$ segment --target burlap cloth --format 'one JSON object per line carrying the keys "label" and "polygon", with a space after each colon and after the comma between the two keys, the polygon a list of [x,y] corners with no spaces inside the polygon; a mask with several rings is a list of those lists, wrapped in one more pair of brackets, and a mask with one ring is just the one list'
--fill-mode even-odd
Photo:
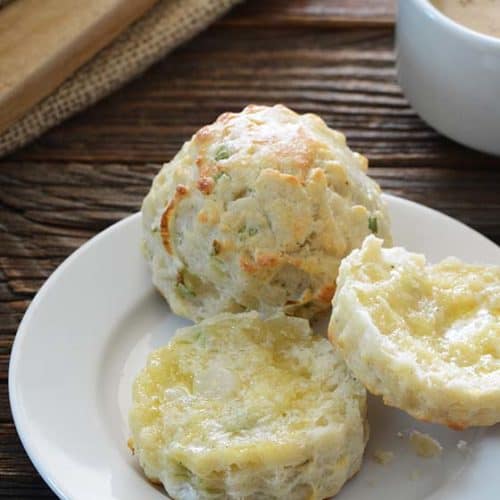
{"label": "burlap cloth", "polygon": [[[37,137],[63,120],[96,102],[145,70],[173,49],[199,32],[240,0],[160,0],[151,10],[69,78],[52,94],[44,99],[0,136],[0,156],[3,156]],[[0,5],[6,1],[0,0]]]}

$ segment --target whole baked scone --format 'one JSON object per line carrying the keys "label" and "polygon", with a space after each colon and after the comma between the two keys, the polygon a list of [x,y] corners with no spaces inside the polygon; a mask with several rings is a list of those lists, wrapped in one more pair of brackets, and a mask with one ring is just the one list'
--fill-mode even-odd
{"label": "whole baked scone", "polygon": [[428,265],[423,255],[411,253],[402,248],[383,249],[381,240],[369,235],[361,249],[354,251],[341,263],[329,329],[329,338],[339,348],[351,370],[370,392],[382,395],[386,404],[397,407],[420,419],[444,424],[457,429],[473,426],[491,425],[500,422],[500,267],[472,265],[466,264],[455,258],[448,258],[435,265]]}
{"label": "whole baked scone", "polygon": [[225,313],[188,328],[180,329],[169,344],[151,354],[146,367],[136,379],[133,390],[133,406],[130,413],[131,443],[147,476],[154,482],[162,483],[171,497],[184,500],[223,499],[320,499],[336,494],[347,479],[359,470],[368,434],[366,418],[366,392],[362,385],[353,378],[327,339],[313,334],[306,320],[281,315],[262,320],[256,312],[236,314]]}
{"label": "whole baked scone", "polygon": [[216,122],[201,129],[182,148],[170,163],[163,165],[142,205],[145,253],[151,265],[154,284],[166,298],[174,312],[197,321],[220,312],[238,312],[256,310],[271,313],[282,310],[289,314],[307,317],[330,306],[340,260],[360,244],[371,231],[391,242],[388,216],[378,185],[366,175],[367,160],[347,147],[344,135],[329,128],[318,116],[311,114],[299,115],[281,105],[270,107],[250,105],[240,113],[224,113]]}

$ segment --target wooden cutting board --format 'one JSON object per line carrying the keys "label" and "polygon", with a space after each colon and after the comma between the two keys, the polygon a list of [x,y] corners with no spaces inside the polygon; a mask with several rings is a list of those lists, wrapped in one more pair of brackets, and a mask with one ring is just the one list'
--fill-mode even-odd
{"label": "wooden cutting board", "polygon": [[15,0],[0,9],[0,133],[24,114],[35,104],[50,93],[78,68],[87,61],[155,3],[155,0]]}

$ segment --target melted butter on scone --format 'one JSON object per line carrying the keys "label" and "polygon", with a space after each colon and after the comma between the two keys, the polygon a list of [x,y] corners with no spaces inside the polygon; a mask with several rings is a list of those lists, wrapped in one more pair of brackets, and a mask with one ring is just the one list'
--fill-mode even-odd
{"label": "melted butter on scone", "polygon": [[383,249],[381,241],[374,237],[367,237],[361,249],[352,252],[342,263],[333,304],[330,338],[341,348],[353,372],[371,391],[382,395],[387,403],[402,408],[418,418],[445,423],[460,428],[470,425],[487,425],[500,421],[500,267],[467,264],[451,256],[436,265],[427,264],[424,256],[409,252],[402,248]]}
{"label": "melted butter on scone", "polygon": [[192,498],[243,498],[257,496],[269,498],[324,498],[336,493],[343,483],[359,469],[367,437],[365,389],[349,373],[344,363],[325,338],[313,335],[306,320],[281,316],[263,320],[256,312],[236,315],[224,314],[178,332],[170,343],[152,354],[147,365],[135,382],[130,420],[134,449],[148,477],[156,482],[160,481],[174,498],[184,498],[187,490],[194,492]]}
{"label": "melted butter on scone", "polygon": [[434,266],[426,266],[423,257],[409,254],[407,259],[393,264],[390,259],[382,260],[378,259],[367,263],[366,269],[359,268],[353,269],[353,275],[361,280],[356,289],[360,302],[369,312],[380,332],[387,335],[403,349],[408,348],[410,342],[418,348],[419,362],[431,364],[438,360],[445,361],[480,372],[500,369],[500,268],[465,264],[455,258],[449,258]]}

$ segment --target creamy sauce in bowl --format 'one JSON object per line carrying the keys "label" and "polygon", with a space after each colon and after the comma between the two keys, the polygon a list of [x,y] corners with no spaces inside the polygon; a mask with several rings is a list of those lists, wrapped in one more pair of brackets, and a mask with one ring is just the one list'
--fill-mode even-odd
{"label": "creamy sauce in bowl", "polygon": [[500,38],[500,0],[429,0],[433,5],[444,14],[456,22],[473,30],[494,37]]}

